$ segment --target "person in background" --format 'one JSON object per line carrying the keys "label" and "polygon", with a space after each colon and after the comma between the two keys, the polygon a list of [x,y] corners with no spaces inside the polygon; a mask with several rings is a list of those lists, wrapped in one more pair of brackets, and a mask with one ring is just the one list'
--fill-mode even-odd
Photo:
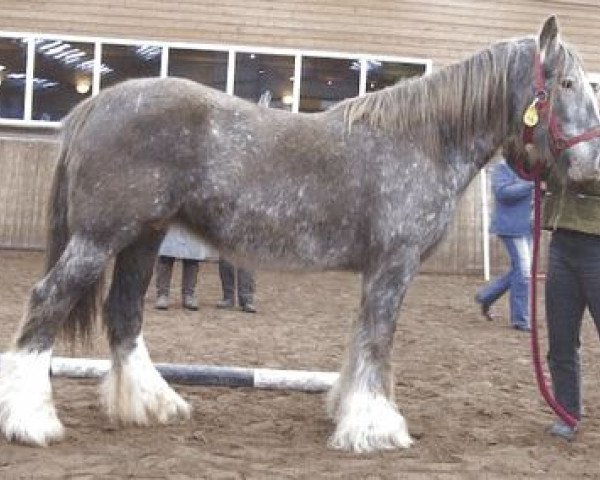
{"label": "person in background", "polygon": [[173,267],[175,260],[178,259],[182,261],[182,269],[181,296],[183,308],[190,310],[198,310],[199,305],[195,292],[200,261],[206,259],[211,253],[210,249],[186,227],[180,223],[172,223],[160,247],[155,273],[157,296],[155,308],[165,310],[169,308],[170,287]]}
{"label": "person in background", "polygon": [[502,157],[493,167],[491,175],[491,183],[494,196],[494,211],[490,227],[490,232],[495,234],[502,240],[510,259],[510,270],[503,275],[493,280],[482,287],[475,296],[476,302],[480,305],[482,313],[489,320],[493,320],[490,310],[491,306],[503,295],[509,290],[510,316],[511,326],[517,330],[530,331],[529,300],[531,257],[531,222],[533,182],[521,179]]}
{"label": "person in background", "polygon": [[[600,335],[600,181],[576,185],[562,185],[551,171],[547,178],[542,214],[543,228],[551,231],[545,289],[545,305],[548,334],[548,362],[555,399],[566,411],[580,421],[582,413],[580,349],[580,334],[584,310],[588,309]],[[558,420],[549,427],[549,433],[571,441],[575,438],[577,430]]]}
{"label": "person in background", "polygon": [[[235,307],[236,287],[236,269],[234,265],[221,257],[219,259],[219,273],[221,281],[223,294],[223,299],[217,303],[217,308],[227,309]],[[247,313],[257,313],[254,304],[255,281],[251,272],[241,268],[237,268],[237,296],[239,305],[241,310]]]}

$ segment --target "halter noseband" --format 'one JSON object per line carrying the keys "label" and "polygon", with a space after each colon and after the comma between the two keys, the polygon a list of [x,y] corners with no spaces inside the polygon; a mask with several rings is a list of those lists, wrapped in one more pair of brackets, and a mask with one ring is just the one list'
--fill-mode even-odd
{"label": "halter noseband", "polygon": [[557,116],[553,114],[551,100],[554,96],[558,83],[555,83],[550,96],[545,87],[545,77],[540,52],[536,51],[534,58],[534,85],[535,97],[524,113],[523,118],[524,128],[522,136],[524,144],[532,144],[534,129],[539,123],[540,118],[546,119],[549,137],[550,149],[555,159],[559,158],[563,152],[577,144],[600,136],[600,126],[588,130],[581,134],[569,137],[565,136],[559,123]]}

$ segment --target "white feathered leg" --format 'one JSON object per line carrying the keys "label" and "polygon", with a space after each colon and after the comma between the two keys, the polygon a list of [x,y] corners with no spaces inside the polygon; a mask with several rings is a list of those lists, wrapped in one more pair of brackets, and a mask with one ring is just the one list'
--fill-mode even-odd
{"label": "white feathered leg", "polygon": [[382,391],[375,391],[367,389],[367,382],[360,381],[349,384],[342,374],[330,392],[328,399],[329,414],[336,424],[336,428],[328,443],[331,448],[364,453],[375,451],[410,447],[413,442],[409,434],[404,418],[398,411],[393,401],[386,396]]}
{"label": "white feathered leg", "polygon": [[381,257],[369,267],[363,276],[363,285],[360,314],[354,324],[345,362],[338,380],[331,390],[328,399],[328,412],[336,424],[335,430],[328,443],[333,448],[357,452],[367,452],[409,447],[413,442],[408,432],[405,420],[398,411],[394,401],[391,356],[396,319],[406,288],[418,265],[419,249],[408,245],[403,248],[394,249],[389,252],[382,252]]}
{"label": "white feathered leg", "polygon": [[167,383],[153,365],[141,334],[136,340],[136,347],[128,353],[113,352],[113,362],[110,370],[101,385],[103,401],[108,417],[111,421],[124,424],[147,425],[154,423],[164,424],[190,418],[191,408]]}
{"label": "white feathered leg", "polygon": [[60,440],[64,434],[64,429],[57,415],[53,404],[51,386],[49,375],[51,349],[41,352],[15,351],[8,352],[0,357],[0,426],[7,439],[36,446],[45,446],[54,441]]}

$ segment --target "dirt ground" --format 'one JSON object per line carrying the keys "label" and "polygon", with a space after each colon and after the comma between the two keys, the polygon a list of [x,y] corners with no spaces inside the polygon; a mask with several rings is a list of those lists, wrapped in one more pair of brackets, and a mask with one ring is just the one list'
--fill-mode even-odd
{"label": "dirt ground", "polygon": [[[589,320],[583,332],[585,416],[578,440],[572,444],[547,436],[544,431],[553,418],[537,392],[531,366],[528,335],[508,328],[506,301],[496,309],[500,319],[492,323],[482,319],[471,298],[481,279],[472,277],[420,275],[410,288],[397,330],[394,353],[396,398],[416,442],[412,449],[361,456],[328,450],[325,441],[333,429],[324,412],[324,394],[256,390],[247,388],[175,387],[193,405],[194,413],[190,422],[175,426],[124,429],[108,424],[98,406],[97,381],[60,379],[53,380],[56,405],[67,432],[64,442],[42,449],[13,445],[0,439],[0,478],[71,479],[162,478],[271,479],[413,479],[600,478],[600,429],[599,342]],[[258,273],[257,315],[213,308],[220,295],[216,264],[203,264],[200,277],[201,311],[189,313],[179,307],[177,269],[174,304],[168,312],[153,311],[154,289],[149,290],[146,312],[145,336],[154,361],[335,371],[339,366],[349,325],[358,308],[359,278],[345,273],[305,274]],[[39,275],[42,256],[38,253],[0,251],[0,341],[5,349],[20,319],[27,292]],[[100,334],[92,349],[74,352],[86,356],[106,356],[106,343]],[[64,347],[57,347],[56,353],[65,354]]]}

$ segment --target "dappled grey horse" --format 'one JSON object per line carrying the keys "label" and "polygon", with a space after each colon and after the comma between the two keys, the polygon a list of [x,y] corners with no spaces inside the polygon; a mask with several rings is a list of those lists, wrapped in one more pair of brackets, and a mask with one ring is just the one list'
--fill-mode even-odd
{"label": "dappled grey horse", "polygon": [[52,401],[48,368],[55,339],[61,333],[72,339],[89,334],[104,270],[114,258],[112,281],[102,312],[112,354],[112,367],[103,382],[103,402],[111,420],[127,424],[164,423],[191,415],[189,405],[162,379],[151,362],[142,335],[143,300],[160,242],[170,221],[182,221],[239,266],[324,270],[333,268],[362,274],[362,296],[339,379],[329,394],[328,410],[336,426],[329,443],[334,448],[362,451],[407,447],[412,443],[404,419],[395,405],[391,358],[396,319],[407,288],[420,263],[438,243],[453,214],[459,195],[498,148],[509,142],[529,164],[557,165],[567,182],[598,179],[600,142],[593,133],[600,123],[596,101],[577,57],[560,40],[554,16],[546,21],[539,36],[498,43],[457,64],[423,78],[404,81],[391,88],[346,101],[323,113],[297,115],[258,106],[183,79],[147,79],[124,82],[78,105],[64,122],[62,144],[51,193],[46,276],[34,286],[20,330],[0,367],[0,425],[7,438],[42,446],[64,435]]}

